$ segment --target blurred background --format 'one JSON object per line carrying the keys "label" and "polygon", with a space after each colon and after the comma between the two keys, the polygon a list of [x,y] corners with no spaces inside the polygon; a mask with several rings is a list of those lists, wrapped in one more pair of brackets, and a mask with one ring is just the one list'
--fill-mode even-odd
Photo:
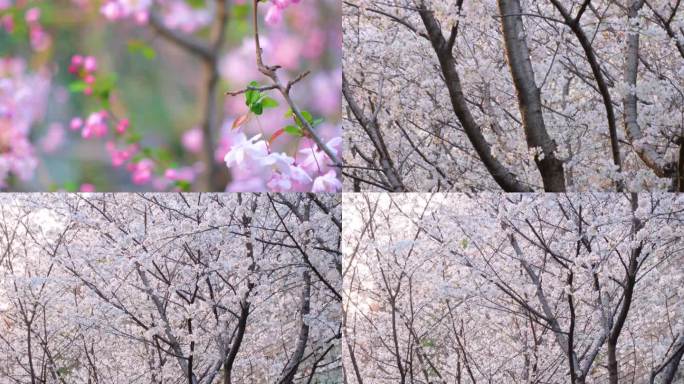
{"label": "blurred background", "polygon": [[[223,159],[239,129],[248,137],[260,133],[267,138],[288,123],[286,104],[277,92],[266,92],[280,104],[233,130],[234,120],[248,112],[244,95],[226,96],[225,92],[243,89],[253,80],[266,85],[266,78],[256,69],[251,1],[228,1],[224,40],[216,54],[215,69],[219,77],[214,94],[207,91],[208,76],[212,71],[206,61],[169,37],[173,34],[210,44],[218,37],[218,3],[213,0],[128,0],[107,1],[87,0],[27,1],[0,0],[0,189],[11,191],[58,191],[229,190],[260,189],[231,184],[234,178]],[[280,21],[267,17],[272,3],[260,3],[258,20],[266,65],[282,65],[281,76],[286,82],[309,69],[310,74],[292,88],[292,97],[299,107],[324,120],[316,129],[325,142],[339,136],[341,123],[341,3],[337,0],[301,0],[283,9]],[[283,135],[272,142],[273,148],[290,153],[296,151],[299,138]],[[207,94],[215,99],[217,110],[207,112]],[[212,135],[209,148],[203,124],[207,119]],[[104,123],[105,131],[94,131]]]}

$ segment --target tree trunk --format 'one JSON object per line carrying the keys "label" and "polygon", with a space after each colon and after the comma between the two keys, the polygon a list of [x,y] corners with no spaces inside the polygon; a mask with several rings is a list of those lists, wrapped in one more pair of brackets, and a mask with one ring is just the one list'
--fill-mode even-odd
{"label": "tree trunk", "polygon": [[507,58],[517,93],[519,107],[522,119],[528,148],[536,151],[535,160],[543,181],[545,191],[552,192],[564,192],[566,188],[563,162],[556,157],[556,144],[548,134],[543,117],[540,90],[536,84],[530,56],[530,52],[526,42],[522,18],[522,9],[519,0],[498,0],[502,23]]}
{"label": "tree trunk", "polygon": [[672,352],[665,357],[664,361],[661,365],[654,369],[651,375],[650,384],[670,384],[674,383],[675,376],[677,375],[679,365],[684,355],[684,334],[680,334],[672,347]]}
{"label": "tree trunk", "polygon": [[452,108],[469,140],[483,164],[499,186],[506,192],[533,192],[529,186],[519,181],[515,175],[493,156],[490,144],[486,140],[480,127],[477,123],[469,110],[465,96],[462,90],[460,80],[451,51],[453,46],[455,36],[453,31],[448,43],[444,37],[440,27],[431,10],[423,8],[418,10],[440,64],[441,69],[450,97]]}

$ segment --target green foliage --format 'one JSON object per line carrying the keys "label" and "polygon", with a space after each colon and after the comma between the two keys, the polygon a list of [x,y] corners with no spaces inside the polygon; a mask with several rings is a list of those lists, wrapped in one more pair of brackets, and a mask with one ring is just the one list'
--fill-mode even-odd
{"label": "green foliage", "polygon": [[186,0],[187,3],[193,8],[203,8],[206,6],[205,1],[206,0]]}
{"label": "green foliage", "polygon": [[[299,118],[292,109],[287,109],[289,110],[285,113],[285,117],[292,118],[296,125],[289,125],[284,128],[285,132],[293,136],[299,137],[303,136],[306,131],[305,126]],[[322,118],[314,119],[313,115],[309,112],[303,109],[300,113],[304,119],[311,127],[315,127],[321,124],[325,120]]]}
{"label": "green foliage", "polygon": [[129,144],[134,144],[140,142],[142,139],[142,134],[138,132],[136,132],[130,131],[130,132],[126,138],[126,142]]}
{"label": "green foliage", "polygon": [[152,60],[156,57],[156,51],[148,44],[144,41],[135,39],[130,39],[127,46],[130,53],[140,55],[146,59]]}
{"label": "green foliage", "polygon": [[263,114],[264,109],[273,108],[278,107],[278,102],[257,89],[255,88],[259,88],[259,84],[255,81],[251,81],[248,86],[249,90],[245,92],[245,103],[249,108],[251,112],[257,115]]}
{"label": "green foliage", "polygon": [[191,183],[187,181],[183,180],[179,180],[174,182],[175,186],[184,192],[187,192],[191,190]]}
{"label": "green foliage", "polygon": [[88,86],[85,82],[81,80],[77,80],[70,83],[68,87],[71,93],[80,93],[84,91]]}
{"label": "green foliage", "polygon": [[296,137],[300,137],[304,135],[303,134],[302,128],[292,125],[288,125],[284,128],[284,132],[288,134]]}

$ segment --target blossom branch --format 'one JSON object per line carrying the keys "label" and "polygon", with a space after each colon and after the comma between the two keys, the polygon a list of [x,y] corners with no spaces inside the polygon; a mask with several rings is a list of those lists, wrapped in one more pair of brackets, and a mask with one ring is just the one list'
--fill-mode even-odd
{"label": "blossom branch", "polygon": [[[333,151],[326,145],[315,131],[312,125],[304,116],[299,108],[292,99],[290,94],[290,90],[293,83],[288,83],[287,85],[283,85],[278,77],[277,70],[281,68],[280,66],[269,66],[264,64],[262,56],[262,50],[259,37],[258,20],[257,16],[259,0],[253,0],[253,14],[254,34],[256,50],[256,58],[257,66],[260,72],[272,80],[273,89],[277,89],[291,109],[294,114],[301,122],[303,127],[319,148],[324,151],[336,167],[342,167],[342,164]],[[303,76],[301,75],[292,82],[300,81],[306,75],[306,71]]]}

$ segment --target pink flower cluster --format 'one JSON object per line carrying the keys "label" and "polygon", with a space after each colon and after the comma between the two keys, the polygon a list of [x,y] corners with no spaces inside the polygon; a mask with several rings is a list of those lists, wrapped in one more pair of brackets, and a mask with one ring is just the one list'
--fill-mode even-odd
{"label": "pink flower cluster", "polygon": [[[131,173],[131,178],[134,184],[141,185],[146,184],[151,181],[154,175],[155,162],[150,159],[144,158],[136,162],[133,161],[133,157],[140,151],[140,145],[136,143],[127,145],[122,148],[118,146],[115,138],[106,141],[105,147],[110,156],[113,167],[120,167],[124,166],[127,171]],[[91,113],[85,121],[79,117],[75,117],[71,120],[70,129],[76,131],[80,130],[82,138],[87,139],[108,137],[109,131],[109,121],[111,120],[109,112],[105,110]],[[114,131],[119,138],[125,134],[129,126],[129,121],[126,119],[122,119],[115,123]]]}
{"label": "pink flower cluster", "polygon": [[[133,183],[140,185],[148,183],[152,178],[154,174],[154,162],[149,159],[142,159],[137,162],[132,162],[133,158],[139,151],[140,147],[138,143],[131,144],[122,148],[118,147],[115,140],[109,140],[105,143],[105,147],[110,156],[113,167],[119,167],[124,166],[131,174]],[[103,138],[107,136],[109,132],[109,112],[102,110],[97,112],[91,113],[85,121],[81,117],[76,117],[71,120],[70,126],[71,130],[81,130],[81,137],[85,139],[98,138]],[[116,123],[114,131],[120,136],[125,134],[129,126],[129,121],[126,119],[121,119]]]}
{"label": "pink flower cluster", "polygon": [[[197,8],[192,6],[184,0],[163,0],[165,1],[156,1],[161,8],[161,15],[166,26],[173,29],[179,29],[191,33],[198,29],[211,23],[212,19],[212,10],[210,7],[206,8]],[[110,21],[116,21],[126,19],[133,19],[139,24],[143,25],[148,22],[150,9],[154,4],[155,0],[107,0],[100,9],[101,14]]]}
{"label": "pink flower cluster", "polygon": [[71,59],[71,62],[68,68],[68,71],[82,79],[86,85],[83,91],[84,94],[89,95],[93,94],[93,85],[96,79],[95,72],[97,69],[97,61],[95,57],[91,56],[74,55]]}
{"label": "pink flower cluster", "polygon": [[[117,119],[110,110],[103,109],[98,111],[90,113],[87,118],[73,117],[70,122],[69,127],[71,131],[79,131],[82,138],[87,140],[108,138],[105,143],[105,148],[111,159],[112,166],[116,168],[122,167],[130,173],[132,182],[138,185],[143,185],[152,182],[154,187],[161,190],[166,189],[175,181],[193,182],[199,170],[195,167],[171,168],[156,170],[162,166],[149,157],[139,158],[138,154],[143,152],[139,143],[121,144],[126,141],[130,126],[129,120],[125,118]],[[95,82],[97,67],[97,60],[91,56],[76,55],[72,57],[69,72],[80,78],[87,86],[83,93],[88,96],[93,94],[92,86]],[[183,144],[188,150],[195,151],[201,150],[202,142],[202,135],[201,130],[197,129],[188,132],[183,139]],[[159,173],[163,174],[163,178],[154,176]],[[88,186],[85,190],[91,190]]]}
{"label": "pink flower cluster", "polygon": [[[41,13],[39,8],[33,7],[26,10],[24,17],[28,30],[28,34],[31,47],[34,51],[43,51],[50,47],[52,42],[52,38],[40,23],[40,19]],[[4,15],[0,19],[0,28],[4,29],[11,34],[15,29],[15,21],[12,14],[9,13]],[[0,10],[4,9],[1,3],[0,5]]]}
{"label": "pink flower cluster", "polygon": [[275,25],[279,24],[282,19],[282,14],[285,9],[292,4],[299,3],[300,0],[271,0],[272,5],[269,8],[265,17],[265,21],[270,25]]}
{"label": "pink flower cluster", "polygon": [[36,51],[44,51],[52,44],[52,37],[48,34],[40,23],[40,8],[30,8],[25,14],[25,20],[26,20],[29,32],[29,38],[32,48]]}
{"label": "pink flower cluster", "polygon": [[115,21],[128,18],[134,18],[138,23],[143,24],[147,23],[149,15],[149,9],[153,3],[153,0],[107,0],[102,6],[100,10],[103,15],[110,21]]}
{"label": "pink flower cluster", "polygon": [[49,80],[46,74],[27,74],[24,60],[12,58],[0,58],[0,187],[5,187],[7,178],[11,173],[26,181],[32,177],[37,164],[34,148],[29,138],[31,128],[33,124],[42,119],[46,104],[49,91]]}
{"label": "pink flower cluster", "polygon": [[[234,180],[226,189],[231,192],[242,191],[265,191],[286,192],[291,191],[302,192],[306,191],[317,192],[336,192],[341,190],[342,186],[336,171],[332,166],[332,162],[328,155],[307,139],[302,139],[303,144],[294,157],[284,153],[272,152],[268,143],[258,134],[248,139],[244,133],[240,132],[233,135],[229,149],[224,158],[227,166],[231,169]],[[337,157],[340,153],[342,141],[341,137],[336,137],[325,144]]]}

